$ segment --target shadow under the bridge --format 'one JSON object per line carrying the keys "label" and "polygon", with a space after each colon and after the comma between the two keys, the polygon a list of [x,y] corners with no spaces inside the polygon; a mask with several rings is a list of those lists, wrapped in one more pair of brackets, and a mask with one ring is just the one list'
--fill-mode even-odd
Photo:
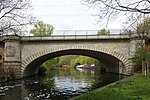
{"label": "shadow under the bridge", "polygon": [[[119,63],[120,61],[116,58],[112,56],[105,53],[100,52],[96,51],[89,50],[79,49],[69,49],[67,50],[63,50],[47,54],[36,59],[29,64],[25,69],[23,75],[23,77],[25,77],[38,73],[38,70],[41,64],[42,64],[46,61],[52,58],[53,58],[66,55],[82,55],[91,57],[96,59],[102,62],[107,66],[105,66],[106,72],[120,73],[119,72]],[[125,70],[124,66],[123,65],[123,70]]]}

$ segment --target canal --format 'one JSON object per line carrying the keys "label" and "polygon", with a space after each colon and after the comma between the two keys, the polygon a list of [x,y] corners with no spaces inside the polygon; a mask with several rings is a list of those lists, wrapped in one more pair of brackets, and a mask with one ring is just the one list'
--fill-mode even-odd
{"label": "canal", "polygon": [[80,69],[77,69],[71,68],[69,69],[57,69],[48,71],[48,72],[46,75],[42,76],[35,75],[30,77],[19,80],[12,81],[1,83],[0,84],[0,100],[59,100],[59,99],[63,100],[67,100],[78,95],[85,93],[92,90],[108,84],[118,80],[119,76],[118,74],[107,73],[103,73],[98,70]]}

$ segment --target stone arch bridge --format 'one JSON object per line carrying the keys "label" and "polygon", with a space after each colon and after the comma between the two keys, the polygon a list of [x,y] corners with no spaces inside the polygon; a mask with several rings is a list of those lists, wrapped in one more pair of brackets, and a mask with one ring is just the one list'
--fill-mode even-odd
{"label": "stone arch bridge", "polygon": [[37,73],[40,65],[47,60],[52,58],[64,55],[83,55],[92,57],[104,62],[106,64],[105,69],[106,67],[106,71],[111,72],[119,73],[119,67],[121,62],[121,67],[120,69],[122,74],[131,74],[132,68],[132,64],[129,58],[130,58],[135,51],[136,46],[139,40],[132,36],[132,37],[126,34],[123,35],[95,36],[81,36],[83,35],[77,36],[52,36],[42,37],[28,36],[8,35],[2,36],[0,40],[1,60],[2,63],[4,68],[7,73],[8,74],[12,73],[13,77],[17,79],[32,75]]}

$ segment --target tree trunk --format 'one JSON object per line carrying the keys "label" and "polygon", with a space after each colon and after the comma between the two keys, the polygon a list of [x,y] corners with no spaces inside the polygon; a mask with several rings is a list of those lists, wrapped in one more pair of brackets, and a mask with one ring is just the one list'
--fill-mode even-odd
{"label": "tree trunk", "polygon": [[147,64],[146,63],[148,62],[145,62],[144,65],[144,75],[147,76]]}
{"label": "tree trunk", "polygon": [[147,75],[149,75],[149,62],[147,60]]}
{"label": "tree trunk", "polygon": [[142,61],[142,75],[144,75],[145,69],[144,71],[145,67],[144,69],[145,65],[144,61]]}

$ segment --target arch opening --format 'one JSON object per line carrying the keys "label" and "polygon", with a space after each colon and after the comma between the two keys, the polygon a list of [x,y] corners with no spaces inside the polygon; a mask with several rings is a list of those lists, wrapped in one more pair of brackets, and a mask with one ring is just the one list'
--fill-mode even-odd
{"label": "arch opening", "polygon": [[126,72],[126,68],[124,62],[117,58],[113,56],[106,53],[92,50],[78,49],[68,49],[66,50],[62,50],[49,53],[48,53],[37,58],[31,62],[24,68],[23,73],[23,77],[25,77],[35,74],[39,73],[38,72],[38,70],[41,64],[42,64],[46,61],[53,58],[66,55],[79,55],[88,56],[96,59],[104,63],[105,63],[106,66],[105,67],[107,72],[111,72],[118,73],[119,71],[119,62],[122,62],[123,64],[122,68],[123,72],[121,73],[125,73]]}

